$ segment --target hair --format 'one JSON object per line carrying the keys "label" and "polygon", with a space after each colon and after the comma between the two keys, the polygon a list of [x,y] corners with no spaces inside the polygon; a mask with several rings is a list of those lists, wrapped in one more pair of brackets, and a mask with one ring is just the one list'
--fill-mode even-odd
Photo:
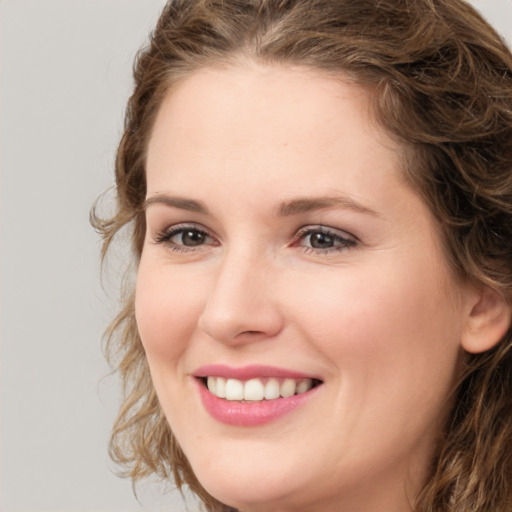
{"label": "hair", "polygon": [[[142,206],[146,195],[145,161],[147,145],[161,100],[170,89],[196,70],[207,67],[233,65],[243,59],[270,65],[293,65],[344,77],[369,90],[375,119],[406,148],[405,177],[424,200],[436,218],[446,255],[455,273],[465,280],[480,282],[495,289],[510,303],[512,288],[512,55],[503,40],[471,6],[461,0],[171,0],[165,7],[147,46],[139,52],[134,68],[135,88],[127,107],[125,123],[115,165],[117,207],[114,215],[104,220],[92,209],[92,224],[103,234],[103,257],[122,227],[130,226],[135,267],[141,255],[146,225]],[[465,355],[463,371],[454,393],[452,410],[441,435],[428,477],[414,508],[422,512],[503,512],[512,508],[512,339],[510,330],[496,347],[484,353]],[[107,331],[107,354],[124,383],[124,401],[113,429],[109,453],[134,481],[153,474],[165,479],[173,478],[179,489],[186,483],[211,512],[234,510],[211,497],[196,479],[159,406],[135,322],[133,289],[126,292],[122,310]]]}

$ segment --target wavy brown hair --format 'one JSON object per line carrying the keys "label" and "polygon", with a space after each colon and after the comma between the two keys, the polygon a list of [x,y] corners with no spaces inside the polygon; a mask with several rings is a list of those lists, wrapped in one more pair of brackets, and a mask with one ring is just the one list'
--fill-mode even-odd
{"label": "wavy brown hair", "polygon": [[[429,206],[437,220],[446,254],[455,272],[465,279],[481,282],[498,290],[509,302],[512,292],[512,55],[501,38],[473,8],[461,0],[172,0],[166,5],[148,44],[138,55],[134,68],[135,88],[127,108],[125,124],[116,159],[116,210],[113,216],[103,220],[93,209],[92,221],[104,238],[104,255],[121,228],[130,226],[135,267],[141,255],[146,223],[142,209],[146,193],[145,164],[148,141],[159,105],[166,92],[198,68],[229,65],[243,57],[262,63],[303,66],[346,77],[370,91],[375,119],[406,148],[405,176]],[[512,509],[512,337],[509,331],[496,347],[482,354],[466,354],[464,369],[453,396],[454,405],[441,436],[429,476],[414,508],[422,512],[504,512]],[[126,291],[124,307],[107,331],[107,354],[124,382],[124,401],[113,429],[110,454],[134,480],[153,474],[174,479],[179,488],[185,483],[200,497],[209,511],[232,511],[206,493],[197,480],[166,421],[156,397],[134,317],[133,289]]]}

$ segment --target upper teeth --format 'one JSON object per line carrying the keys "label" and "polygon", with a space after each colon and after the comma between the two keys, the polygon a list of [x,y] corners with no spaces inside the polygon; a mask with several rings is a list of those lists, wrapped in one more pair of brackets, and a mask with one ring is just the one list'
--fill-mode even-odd
{"label": "upper teeth", "polygon": [[226,379],[222,377],[213,377],[211,376],[207,378],[207,386],[209,391],[217,397],[233,401],[249,400],[250,401],[260,401],[264,399],[269,400],[281,397],[285,398],[308,391],[313,387],[313,383],[312,379],[299,379],[301,380],[289,379],[279,380],[275,378],[270,378],[264,382],[258,378],[251,379],[247,381],[243,381],[236,379]]}

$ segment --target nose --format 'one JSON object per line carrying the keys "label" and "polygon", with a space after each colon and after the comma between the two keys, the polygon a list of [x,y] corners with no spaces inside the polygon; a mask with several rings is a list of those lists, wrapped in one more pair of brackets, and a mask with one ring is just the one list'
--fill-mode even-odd
{"label": "nose", "polygon": [[243,345],[275,337],[283,329],[284,321],[275,287],[275,272],[271,265],[260,258],[234,253],[226,256],[220,264],[216,275],[211,284],[211,288],[204,308],[198,322],[198,328],[210,337],[221,343],[233,345]]}

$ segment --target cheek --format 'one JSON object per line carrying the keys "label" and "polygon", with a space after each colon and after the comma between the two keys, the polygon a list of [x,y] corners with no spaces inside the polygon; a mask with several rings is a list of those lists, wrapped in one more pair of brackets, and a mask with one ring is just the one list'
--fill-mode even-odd
{"label": "cheek", "polygon": [[136,320],[140,336],[150,363],[155,362],[173,365],[178,362],[181,355],[187,347],[195,329],[200,312],[201,298],[201,291],[191,280],[184,283],[176,282],[180,271],[166,272],[155,269],[143,259],[140,264],[137,277],[135,305]]}
{"label": "cheek", "polygon": [[446,291],[456,287],[455,283],[447,284],[437,270],[422,262],[415,266],[399,265],[391,261],[387,269],[384,260],[378,270],[359,272],[352,269],[321,286],[314,282],[302,281],[303,286],[308,290],[308,305],[304,304],[297,314],[302,320],[302,325],[308,319],[307,329],[318,348],[323,354],[352,385],[360,390],[374,383],[373,391],[377,396],[386,388],[396,393],[413,385],[419,392],[436,393],[436,384],[444,388],[451,385],[460,352],[460,338],[462,327],[462,314],[456,300]]}
{"label": "cheek", "polygon": [[347,276],[337,282],[332,281],[328,291],[307,283],[310,308],[309,315],[304,305],[302,309],[303,326],[310,334],[309,338],[330,364],[333,387],[333,399],[329,414],[345,426],[337,437],[349,447],[347,452],[372,467],[377,451],[382,455],[384,463],[398,454],[429,446],[429,440],[444,417],[446,399],[453,384],[460,355],[460,314],[443,291],[444,287],[434,285],[433,276],[423,278],[419,273],[398,272],[396,266],[393,273],[378,272]]}

